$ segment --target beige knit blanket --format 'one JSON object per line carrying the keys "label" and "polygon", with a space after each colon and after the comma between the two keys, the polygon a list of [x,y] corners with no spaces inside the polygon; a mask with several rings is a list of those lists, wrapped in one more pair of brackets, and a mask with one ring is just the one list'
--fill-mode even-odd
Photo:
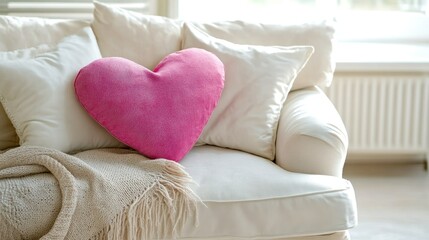
{"label": "beige knit blanket", "polygon": [[186,221],[194,221],[197,199],[190,187],[191,179],[180,165],[174,162],[165,160],[148,160],[131,150],[119,149],[105,149],[85,151],[72,156],[55,150],[38,147],[19,147],[0,154],[0,239],[158,239],[174,239]]}

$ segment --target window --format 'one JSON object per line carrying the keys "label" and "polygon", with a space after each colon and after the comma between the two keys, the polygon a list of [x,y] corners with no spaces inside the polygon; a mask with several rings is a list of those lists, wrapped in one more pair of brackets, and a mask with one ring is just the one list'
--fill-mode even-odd
{"label": "window", "polygon": [[337,20],[337,38],[344,41],[397,42],[429,42],[429,6],[429,0],[232,0],[173,0],[177,5],[177,17],[181,19],[205,21],[222,20],[233,20],[238,19],[272,23],[299,21],[304,19],[325,18],[333,18]]}
{"label": "window", "polygon": [[[37,17],[67,18],[91,18],[93,6],[92,0],[80,0],[76,1],[58,0],[43,0],[39,1],[23,0],[0,0],[0,15],[30,16]],[[156,0],[130,0],[126,1],[114,0],[98,0],[102,2],[115,5],[126,9],[149,14],[156,14],[157,10]]]}

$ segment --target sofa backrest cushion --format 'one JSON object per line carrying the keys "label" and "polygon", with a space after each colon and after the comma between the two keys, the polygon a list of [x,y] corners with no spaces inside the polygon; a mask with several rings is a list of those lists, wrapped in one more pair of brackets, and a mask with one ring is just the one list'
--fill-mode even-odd
{"label": "sofa backrest cushion", "polygon": [[[85,26],[89,26],[90,22],[82,20],[60,20],[24,17],[4,16],[0,16],[0,51],[11,51],[24,48],[29,48],[44,44],[54,44],[56,43],[66,36],[79,31]],[[19,140],[14,127],[6,114],[2,105],[0,103],[0,150],[12,147],[15,147],[19,145]],[[0,82],[6,76],[0,75]]]}
{"label": "sofa backrest cushion", "polygon": [[219,103],[213,113],[200,138],[200,143],[204,143],[229,148],[237,149],[258,155],[273,160],[275,151],[275,142],[278,122],[282,108],[288,93],[299,71],[303,68],[313,52],[313,48],[309,46],[289,47],[274,47],[236,44],[220,39],[215,38],[197,29],[191,24],[185,23],[183,33],[183,48],[201,48],[216,54],[225,65],[225,86]]}
{"label": "sofa backrest cushion", "polygon": [[57,43],[66,36],[78,32],[83,28],[90,25],[90,22],[86,20],[63,20],[39,18],[24,17],[6,16],[0,16],[0,40],[0,51],[8,51],[33,47],[43,44]]}
{"label": "sofa backrest cushion", "polygon": [[103,57],[121,57],[126,58],[146,67],[147,68],[153,70],[156,65],[167,55],[180,50],[181,40],[181,21],[158,16],[149,16],[100,3],[95,1],[94,19],[92,25],[93,30],[96,36],[101,53]]}
{"label": "sofa backrest cushion", "polygon": [[228,21],[208,23],[194,23],[194,26],[214,37],[222,39],[239,44],[245,44],[271,46],[289,46],[304,45],[313,46],[315,50],[313,55],[306,65],[298,75],[291,89],[294,90],[317,85],[322,86],[329,86],[332,80],[335,64],[333,57],[333,48],[334,22],[326,20],[313,21],[313,22],[286,24],[265,24],[237,21]]}
{"label": "sofa backrest cushion", "polygon": [[111,136],[86,113],[77,100],[73,88],[73,81],[80,68],[101,57],[94,34],[89,26],[75,34],[66,37],[57,44],[50,46],[44,45],[34,48],[22,49],[11,52],[0,52],[0,74],[2,78],[0,82],[0,100],[13,124],[19,137],[21,145],[33,145],[53,148],[65,152],[71,152],[88,149],[104,147],[118,147],[123,145]]}

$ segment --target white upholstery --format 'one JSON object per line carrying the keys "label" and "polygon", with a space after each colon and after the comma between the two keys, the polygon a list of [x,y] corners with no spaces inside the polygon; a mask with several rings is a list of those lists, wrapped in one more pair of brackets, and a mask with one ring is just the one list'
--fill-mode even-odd
{"label": "white upholstery", "polygon": [[330,175],[334,176],[341,177],[348,146],[348,138],[346,130],[341,118],[332,103],[320,89],[315,87],[290,92],[288,97],[284,106],[280,120],[278,130],[276,148],[276,163],[280,166],[289,171],[305,173]]}
{"label": "white upholstery", "polygon": [[272,162],[260,157],[243,152],[212,146],[200,146],[193,149],[181,162],[197,184],[194,189],[206,206],[199,205],[199,225],[194,227],[193,222],[189,222],[182,236],[191,239],[228,239],[233,238],[254,239],[279,238],[326,234],[347,229],[356,225],[356,206],[353,188],[348,181],[337,177],[296,173],[286,171]]}

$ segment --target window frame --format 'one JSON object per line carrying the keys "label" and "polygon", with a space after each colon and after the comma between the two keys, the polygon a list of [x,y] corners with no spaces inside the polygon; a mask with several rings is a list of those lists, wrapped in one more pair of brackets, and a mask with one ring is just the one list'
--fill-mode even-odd
{"label": "window frame", "polygon": [[[93,10],[94,8],[92,0],[70,1],[30,1],[32,0],[24,1],[1,0],[0,7],[0,15],[35,17],[39,17],[63,19],[91,19]],[[158,14],[158,5],[156,0],[122,1],[112,1],[104,2],[110,5],[115,6],[129,10],[147,14]]]}

